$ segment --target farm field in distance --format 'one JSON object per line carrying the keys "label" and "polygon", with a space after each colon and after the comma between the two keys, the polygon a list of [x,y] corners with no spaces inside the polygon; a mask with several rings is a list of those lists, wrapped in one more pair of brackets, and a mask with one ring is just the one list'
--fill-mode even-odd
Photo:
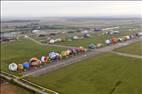
{"label": "farm field in distance", "polygon": [[[97,56],[91,57],[83,61],[81,61],[78,63],[71,65],[59,70],[52,72],[51,72],[46,75],[42,75],[39,77],[28,77],[27,79],[42,86],[44,86],[55,90],[61,93],[62,94],[95,94],[93,93],[100,94],[110,94],[113,92],[113,93],[114,94],[140,94],[142,91],[142,85],[139,83],[142,81],[142,77],[141,73],[142,69],[141,59],[138,59],[121,56],[109,53],[105,53]],[[114,93],[113,90],[113,88],[115,88]],[[118,84],[119,82],[119,86]]]}
{"label": "farm field in distance", "polygon": [[[81,37],[82,36],[83,38],[83,34],[81,32],[77,33],[74,31],[74,33],[71,33],[71,34],[67,32],[64,34],[58,34],[54,37],[53,37],[50,39],[62,38],[66,40],[66,41],[55,43],[56,44],[60,45],[75,46],[80,47],[78,46],[88,47],[89,44],[94,43],[94,44],[101,43],[105,43],[103,42],[107,39],[111,39],[113,37],[118,37],[116,38],[132,34],[136,34],[135,33],[140,31],[141,28],[140,28],[138,24],[123,24],[125,25],[120,25],[120,28],[119,29],[115,29],[113,30],[120,31],[120,33],[119,34],[107,35],[108,34],[104,35],[102,34],[106,32],[110,30],[105,31],[95,32],[90,32],[88,33],[92,36],[88,38],[86,38],[75,40],[71,40],[69,41],[68,39],[74,36],[76,36],[76,35]],[[45,44],[49,42],[46,37],[41,37],[41,38],[34,35],[31,37],[40,42],[45,42]],[[137,29],[135,30],[130,30],[132,29]],[[49,35],[48,37],[50,37]]]}
{"label": "farm field in distance", "polygon": [[134,43],[125,47],[122,47],[114,50],[114,51],[118,51],[119,52],[133,54],[142,56],[142,41],[140,41],[135,43]]}

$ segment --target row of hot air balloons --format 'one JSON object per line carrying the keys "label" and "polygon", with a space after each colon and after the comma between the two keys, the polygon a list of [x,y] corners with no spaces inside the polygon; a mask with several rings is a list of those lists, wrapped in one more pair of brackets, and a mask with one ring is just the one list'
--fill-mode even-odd
{"label": "row of hot air balloons", "polygon": [[120,38],[113,37],[110,39],[105,40],[105,43],[106,45],[115,44],[118,42],[121,42],[129,40],[135,37],[134,35],[125,35],[127,36],[119,37]]}
{"label": "row of hot air balloons", "polygon": [[[121,37],[117,38],[113,36],[111,39],[109,39],[105,40],[105,43],[106,45],[115,44],[119,42],[121,42],[129,40],[135,37],[134,35],[128,35]],[[89,50],[90,49],[93,49],[103,47],[104,44],[101,43],[95,44],[92,43],[88,45]]]}
{"label": "row of hot air balloons", "polygon": [[[43,56],[39,59],[36,57],[31,58],[28,62],[24,62],[23,64],[19,64],[13,63],[9,64],[9,70],[13,71],[17,71],[18,70],[20,71],[23,70],[21,71],[29,69],[32,67],[36,67],[34,66],[38,67],[43,64],[51,63],[53,61],[60,60],[68,57],[72,55],[76,55],[76,54],[85,52],[88,50],[82,47],[78,47],[80,48],[76,48],[68,49],[59,53],[57,52],[51,52],[47,55],[49,56]],[[115,44],[118,42],[126,41],[131,39],[135,37],[134,35],[125,35],[127,36],[119,37],[120,38],[113,37],[110,39],[105,40],[105,43],[106,45]],[[88,46],[92,46],[96,47],[95,45],[91,44]],[[99,43],[101,44],[97,44],[101,46],[100,47],[104,44]]]}
{"label": "row of hot air balloons", "polygon": [[48,52],[48,56],[41,56],[41,57],[39,60],[37,57],[33,57],[27,62],[22,63],[24,64],[19,64],[13,63],[9,64],[9,70],[12,71],[24,71],[28,70],[33,67],[35,68],[39,67],[44,64],[53,63],[55,61],[57,61],[71,56],[74,55],[86,52],[88,50],[83,47],[77,47],[79,48],[74,48],[68,49],[64,51],[59,52],[61,53],[55,52],[54,51],[49,53]]}

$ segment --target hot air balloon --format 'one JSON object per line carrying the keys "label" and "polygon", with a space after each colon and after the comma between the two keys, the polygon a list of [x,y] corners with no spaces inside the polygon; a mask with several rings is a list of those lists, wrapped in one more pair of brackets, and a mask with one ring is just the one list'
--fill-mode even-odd
{"label": "hot air balloon", "polygon": [[106,39],[105,44],[110,45],[111,44],[111,40],[107,40]]}
{"label": "hot air balloon", "polygon": [[111,41],[112,39],[112,44],[118,43],[117,42],[117,38],[116,37],[112,37]]}
{"label": "hot air balloon", "polygon": [[76,51],[79,55],[80,51],[81,53],[80,48],[75,48]]}
{"label": "hot air balloon", "polygon": [[18,64],[18,70],[21,71],[24,69],[23,64]]}
{"label": "hot air balloon", "polygon": [[54,38],[53,40],[52,38],[49,42],[50,44],[54,44],[55,42]]}
{"label": "hot air balloon", "polygon": [[31,66],[37,66],[41,65],[42,62],[38,59],[35,57],[34,57],[29,60],[31,61],[29,61]]}
{"label": "hot air balloon", "polygon": [[67,56],[67,55],[66,51],[62,51],[61,54],[62,58],[66,58]]}
{"label": "hot air balloon", "polygon": [[71,55],[71,51],[70,50],[66,50],[66,54],[67,56]]}
{"label": "hot air balloon", "polygon": [[102,47],[104,45],[101,43],[99,43],[95,46],[98,48]]}
{"label": "hot air balloon", "polygon": [[24,62],[23,65],[24,70],[25,69],[29,69],[30,67],[30,66],[29,62]]}
{"label": "hot air balloon", "polygon": [[57,53],[56,54],[56,58],[57,60],[61,60],[62,58],[61,54]]}
{"label": "hot air balloon", "polygon": [[88,48],[91,49],[95,49],[96,47],[96,45],[92,43],[88,45]]}
{"label": "hot air balloon", "polygon": [[137,36],[139,37],[142,36],[142,32],[137,32],[136,35]]}
{"label": "hot air balloon", "polygon": [[78,53],[77,52],[76,48],[72,48],[72,50],[71,48],[72,52],[74,55]]}
{"label": "hot air balloon", "polygon": [[118,38],[118,41],[121,42],[125,39],[122,38]]}
{"label": "hot air balloon", "polygon": [[55,60],[57,57],[57,56],[56,52],[51,52],[49,53],[49,57],[51,60]]}
{"label": "hot air balloon", "polygon": [[13,63],[9,64],[9,70],[12,71],[17,71],[18,66],[17,65],[16,63]]}
{"label": "hot air balloon", "polygon": [[42,56],[41,58],[41,62],[43,62],[48,63],[49,61],[49,57],[46,56]]}
{"label": "hot air balloon", "polygon": [[130,36],[128,35],[126,36],[124,36],[125,41],[126,40],[129,40],[130,38]]}
{"label": "hot air balloon", "polygon": [[79,47],[81,52],[86,52],[87,50],[87,49],[81,46]]}

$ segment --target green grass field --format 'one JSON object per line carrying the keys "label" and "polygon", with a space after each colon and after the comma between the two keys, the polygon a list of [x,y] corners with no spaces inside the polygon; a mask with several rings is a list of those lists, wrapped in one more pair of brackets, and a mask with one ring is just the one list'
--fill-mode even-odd
{"label": "green grass field", "polygon": [[142,41],[138,41],[140,42],[137,42],[127,46],[116,49],[114,50],[116,51],[126,53],[138,55],[141,55],[142,57]]}
{"label": "green grass field", "polygon": [[18,63],[22,63],[30,59],[30,58],[36,56],[34,57],[39,57],[43,55],[48,55],[48,52],[51,51],[60,51],[64,49],[60,48],[52,47],[45,46],[41,46],[37,44],[36,44],[30,40],[24,39],[20,39],[20,40],[13,42],[12,42],[1,44],[1,67],[2,71],[7,71],[8,73],[8,64],[12,63],[13,62]]}
{"label": "green grass field", "polygon": [[80,47],[78,46],[89,47],[87,46],[91,43],[97,44],[95,43],[104,43],[105,40],[111,37],[109,36],[95,35],[90,38],[78,39],[80,40],[67,41],[58,43],[56,44],[63,45],[73,46]]}
{"label": "green grass field", "polygon": [[[141,59],[137,59],[133,58],[125,57],[109,53],[105,53],[85,60],[55,71],[51,72],[46,75],[43,75],[39,77],[28,77],[27,79],[38,84],[51,89],[57,91],[62,94],[112,94],[113,91],[113,94],[141,94],[142,92],[142,84],[140,84],[142,81],[142,64]],[[115,87],[115,91],[114,89]]]}

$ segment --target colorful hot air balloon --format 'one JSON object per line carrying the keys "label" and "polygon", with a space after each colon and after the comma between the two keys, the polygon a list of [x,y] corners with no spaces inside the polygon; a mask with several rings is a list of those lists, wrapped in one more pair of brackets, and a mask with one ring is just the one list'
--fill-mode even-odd
{"label": "colorful hot air balloon", "polygon": [[18,64],[18,70],[21,71],[24,69],[23,64]]}
{"label": "colorful hot air balloon", "polygon": [[80,52],[80,48],[75,48],[75,49],[77,52],[78,55]]}
{"label": "colorful hot air balloon", "polygon": [[49,57],[45,56],[42,56],[41,59],[42,62],[48,63],[49,61]]}
{"label": "colorful hot air balloon", "polygon": [[95,46],[98,48],[102,47],[104,45],[101,43],[99,43]]}
{"label": "colorful hot air balloon", "polygon": [[117,38],[116,37],[112,37],[112,44],[116,44],[117,42]]}
{"label": "colorful hot air balloon", "polygon": [[86,52],[87,50],[87,49],[81,46],[79,48],[81,52]]}
{"label": "colorful hot air balloon", "polygon": [[31,66],[37,66],[41,65],[42,62],[38,59],[35,57],[34,57],[29,60],[31,61],[29,61]]}
{"label": "colorful hot air balloon", "polygon": [[78,53],[77,52],[76,48],[72,48],[72,50],[71,48],[72,52],[74,55]]}
{"label": "colorful hot air balloon", "polygon": [[29,62],[25,62],[24,64],[23,62],[23,68],[25,69],[29,69],[30,67],[30,66]]}
{"label": "colorful hot air balloon", "polygon": [[129,40],[131,38],[129,37],[131,36],[128,35],[124,36],[125,41],[126,40]]}
{"label": "colorful hot air balloon", "polygon": [[56,54],[56,58],[57,60],[61,60],[62,58],[61,54],[57,53]]}
{"label": "colorful hot air balloon", "polygon": [[104,42],[108,45],[112,44],[111,43],[111,40],[107,40]]}
{"label": "colorful hot air balloon", "polygon": [[55,60],[57,55],[56,56],[56,52],[51,52],[49,53],[49,57],[51,60]]}
{"label": "colorful hot air balloon", "polygon": [[18,66],[17,65],[16,63],[13,63],[9,64],[9,70],[12,71],[17,71]]}
{"label": "colorful hot air balloon", "polygon": [[70,50],[66,50],[66,54],[67,56],[71,55],[71,51]]}
{"label": "colorful hot air balloon", "polygon": [[118,41],[121,42],[125,39],[122,38],[118,38]]}
{"label": "colorful hot air balloon", "polygon": [[66,51],[62,51],[61,54],[62,58],[66,58],[67,56],[67,52]]}
{"label": "colorful hot air balloon", "polygon": [[95,49],[96,47],[96,45],[92,43],[88,45],[88,48],[91,49]]}

